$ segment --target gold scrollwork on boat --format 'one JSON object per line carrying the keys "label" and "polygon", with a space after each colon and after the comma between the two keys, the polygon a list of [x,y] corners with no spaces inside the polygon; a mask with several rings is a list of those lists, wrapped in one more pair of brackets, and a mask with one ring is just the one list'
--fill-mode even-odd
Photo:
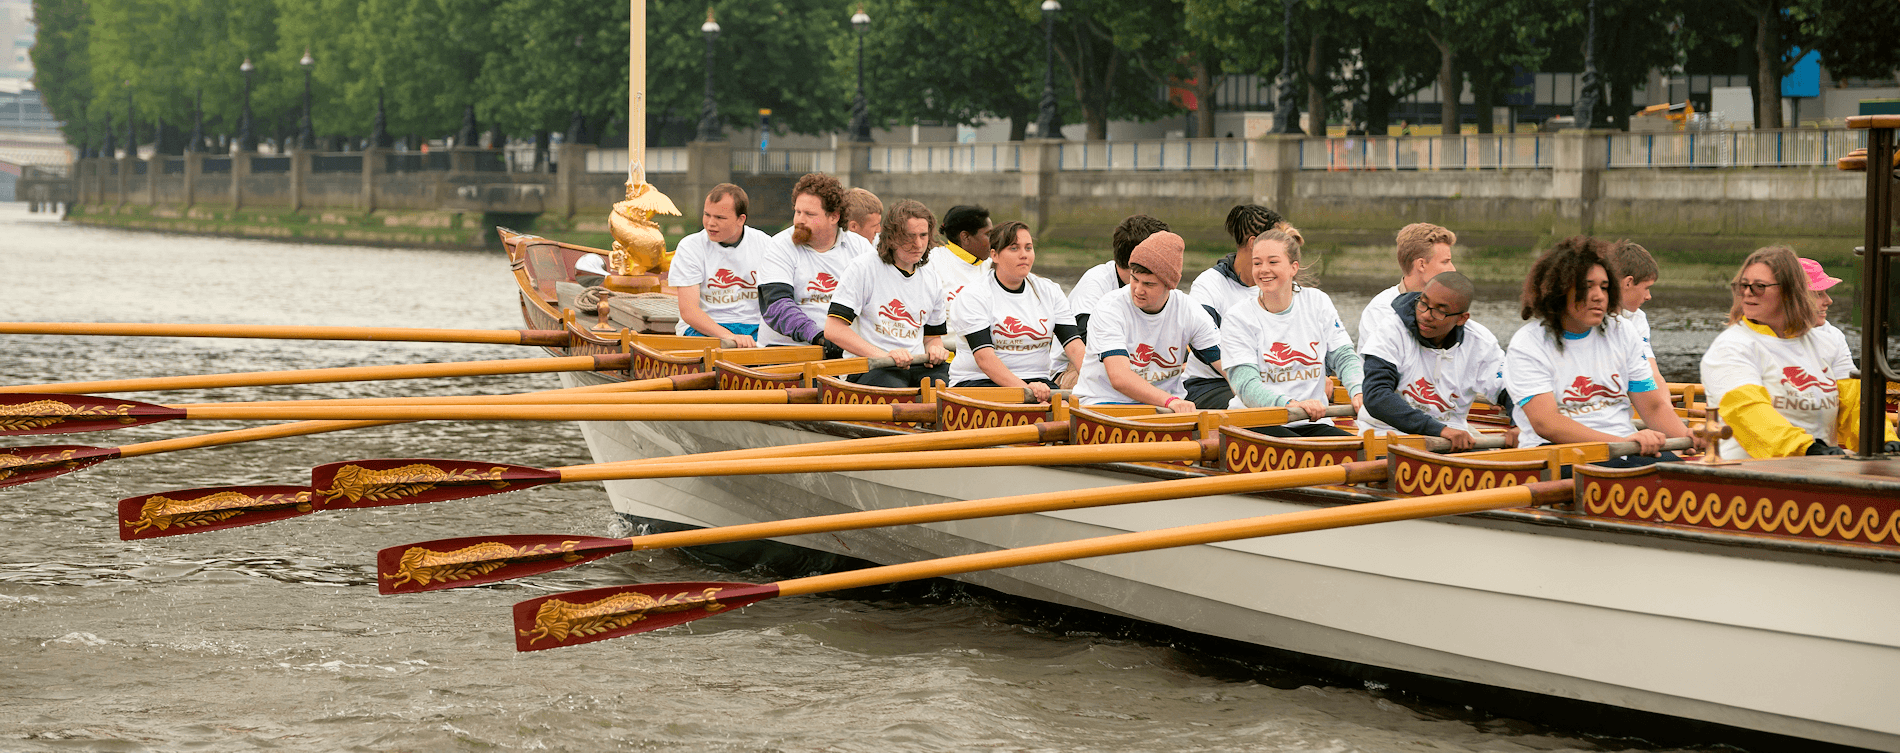
{"label": "gold scrollwork on boat", "polygon": [[310,512],[310,491],[302,491],[291,494],[272,494],[257,496],[228,490],[189,500],[176,500],[156,495],[147,499],[141,507],[140,518],[123,521],[134,533],[142,533],[149,529],[167,530],[173,527],[185,528],[209,525],[245,514],[272,508],[294,506],[301,512]]}
{"label": "gold scrollwork on boat", "polygon": [[561,643],[573,636],[589,636],[622,628],[647,618],[649,614],[671,613],[701,608],[708,612],[717,612],[726,608],[716,599],[722,588],[708,587],[698,594],[687,592],[662,596],[657,598],[636,592],[622,593],[589,603],[577,604],[558,599],[551,599],[542,603],[536,613],[534,630],[517,630],[521,636],[530,638],[530,645],[546,637]]}
{"label": "gold scrollwork on boat", "polygon": [[448,471],[433,465],[418,463],[380,471],[348,464],[338,469],[333,478],[331,488],[316,490],[329,502],[345,499],[352,503],[393,500],[420,494],[445,484],[458,483],[485,483],[497,490],[506,489],[511,483],[500,478],[507,470],[502,467],[493,467],[486,471]]}
{"label": "gold scrollwork on boat", "polygon": [[942,402],[940,425],[943,430],[960,430],[1016,426],[1032,424],[1042,414],[1028,411],[1020,412],[978,408],[947,402]]}
{"label": "gold scrollwork on boat", "polygon": [[29,431],[55,426],[69,420],[116,417],[121,424],[134,424],[138,419],[127,415],[135,406],[131,404],[121,404],[112,407],[104,406],[73,405],[57,400],[37,400],[18,404],[0,406],[0,430],[13,431]]}
{"label": "gold scrollwork on boat", "polygon": [[544,558],[560,555],[563,560],[570,563],[578,561],[583,557],[573,552],[579,541],[567,540],[556,546],[541,544],[517,547],[498,542],[486,542],[447,552],[440,552],[420,547],[411,547],[399,558],[397,572],[379,574],[392,589],[409,583],[426,586],[433,582],[443,583],[468,579],[490,573],[509,565],[508,559],[531,558]]}
{"label": "gold scrollwork on boat", "polygon": [[1422,495],[1445,494],[1514,486],[1539,480],[1538,472],[1532,471],[1514,471],[1485,470],[1447,465],[1433,465],[1409,459],[1400,459],[1394,471],[1393,482],[1395,490],[1405,494]]}
{"label": "gold scrollwork on boat", "polygon": [[1583,510],[1591,515],[1815,538],[1833,538],[1874,543],[1900,543],[1900,510],[1885,514],[1874,506],[1849,502],[1834,503],[1760,497],[1751,501],[1740,495],[1724,495],[1719,492],[1700,494],[1693,490],[1673,490],[1665,486],[1592,479],[1583,487],[1582,500]]}

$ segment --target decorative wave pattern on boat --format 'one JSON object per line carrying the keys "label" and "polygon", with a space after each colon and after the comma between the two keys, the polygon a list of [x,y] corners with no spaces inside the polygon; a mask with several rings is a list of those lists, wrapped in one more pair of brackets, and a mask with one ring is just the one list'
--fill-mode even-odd
{"label": "decorative wave pattern on boat", "polygon": [[396,588],[409,583],[425,586],[433,582],[448,582],[471,579],[508,566],[507,558],[563,556],[565,562],[579,561],[582,557],[571,552],[580,541],[574,539],[559,546],[540,544],[518,547],[499,542],[485,542],[445,552],[434,551],[423,547],[409,547],[401,556],[396,573],[380,573],[386,588]]}
{"label": "decorative wave pattern on boat", "polygon": [[781,375],[768,375],[737,367],[732,364],[721,362],[714,362],[718,375],[718,389],[723,390],[752,390],[796,388],[802,385],[803,378],[801,374]]}
{"label": "decorative wave pattern on boat", "polygon": [[[1112,420],[1104,420],[1080,410],[1070,414],[1072,444],[1112,444],[1142,442],[1192,441],[1198,439],[1193,428],[1159,428],[1130,424],[1126,425]],[[1186,466],[1193,465],[1187,461],[1162,461],[1168,464]]]}
{"label": "decorative wave pattern on boat", "polygon": [[938,396],[939,412],[939,429],[947,431],[1028,425],[1047,419],[1047,404],[1031,404],[1016,408],[991,404],[975,405],[954,401],[941,391]]}
{"label": "decorative wave pattern on boat", "polygon": [[1827,501],[1781,490],[1773,497],[1759,495],[1766,490],[1756,488],[1745,496],[1732,487],[1681,482],[1672,478],[1667,485],[1653,475],[1626,479],[1588,479],[1579,496],[1583,511],[1590,515],[1696,527],[1877,544],[1900,544],[1900,511],[1892,500],[1857,499],[1839,494],[1825,494]]}
{"label": "decorative wave pattern on boat", "polygon": [[670,377],[702,372],[705,366],[701,358],[677,358],[655,352],[636,344],[632,349],[631,372],[634,379],[649,379]]}
{"label": "decorative wave pattern on boat", "polygon": [[1358,460],[1358,453],[1350,450],[1324,450],[1278,447],[1237,439],[1229,435],[1223,452],[1225,466],[1230,472],[1250,473],[1337,465]]}
{"label": "decorative wave pattern on boat", "polygon": [[1434,464],[1396,455],[1392,476],[1393,488],[1400,493],[1412,495],[1435,495],[1513,486],[1542,480],[1538,472],[1532,471],[1507,471]]}

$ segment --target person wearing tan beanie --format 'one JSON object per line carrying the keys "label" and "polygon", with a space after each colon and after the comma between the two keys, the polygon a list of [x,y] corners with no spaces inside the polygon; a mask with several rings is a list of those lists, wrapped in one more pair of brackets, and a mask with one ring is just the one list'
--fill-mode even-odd
{"label": "person wearing tan beanie", "polygon": [[1131,283],[1101,300],[1092,317],[1082,369],[1074,394],[1085,404],[1150,404],[1176,413],[1195,410],[1195,404],[1185,399],[1184,372],[1189,358],[1198,358],[1217,371],[1221,370],[1218,329],[1204,308],[1178,289],[1186,246],[1180,236],[1163,230],[1144,239],[1130,254]]}

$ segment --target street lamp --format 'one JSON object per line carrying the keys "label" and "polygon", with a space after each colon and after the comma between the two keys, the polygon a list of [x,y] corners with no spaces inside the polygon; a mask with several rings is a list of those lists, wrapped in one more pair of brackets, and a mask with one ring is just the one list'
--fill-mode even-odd
{"label": "street lamp", "polygon": [[863,46],[864,34],[870,22],[870,17],[866,14],[861,4],[857,11],[851,18],[851,23],[856,30],[858,39],[857,60],[857,86],[849,137],[851,142],[871,142],[872,138],[868,119],[868,106],[865,96],[863,81]]}
{"label": "street lamp", "polygon": [[252,77],[255,67],[247,56],[244,60],[239,69],[243,74],[245,83],[244,96],[244,105],[240,124],[239,145],[239,150],[243,152],[256,152],[257,142],[255,137],[251,101]]}
{"label": "street lamp", "polygon": [[714,93],[713,73],[715,62],[715,44],[721,29],[714,17],[714,9],[709,5],[706,20],[701,29],[706,42],[705,63],[705,90],[696,142],[717,142],[723,138],[722,128],[718,114]]}
{"label": "street lamp", "polygon": [[1057,97],[1054,84],[1053,65],[1053,25],[1061,9],[1060,3],[1056,0],[1044,0],[1040,5],[1045,27],[1045,69],[1044,84],[1037,127],[1037,138],[1052,139],[1062,138]]}
{"label": "street lamp", "polygon": [[305,81],[303,104],[303,113],[298,136],[298,149],[303,150],[313,150],[315,146],[315,139],[312,118],[311,78],[315,61],[307,47],[304,54],[298,64],[303,68]]}
{"label": "street lamp", "polygon": [[1581,83],[1582,90],[1573,108],[1574,127],[1580,129],[1589,129],[1594,127],[1596,106],[1600,98],[1601,90],[1596,58],[1597,14],[1597,6],[1595,0],[1590,0],[1587,7],[1587,20],[1584,56],[1584,70]]}
{"label": "street lamp", "polygon": [[1293,63],[1294,57],[1293,34],[1293,11],[1296,0],[1283,0],[1283,47],[1281,80],[1278,88],[1273,133],[1289,135],[1304,135],[1304,131],[1299,127]]}

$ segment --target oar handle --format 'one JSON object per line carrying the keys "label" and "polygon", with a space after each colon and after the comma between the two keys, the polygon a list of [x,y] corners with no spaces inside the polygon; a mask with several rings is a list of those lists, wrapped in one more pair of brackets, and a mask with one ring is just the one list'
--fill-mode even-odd
{"label": "oar handle", "polygon": [[[1613,458],[1628,455],[1640,454],[1641,450],[1640,445],[1635,442],[1610,442],[1605,444],[1608,456]],[[1691,449],[1694,445],[1694,438],[1686,437],[1667,438],[1662,446],[1662,450],[1669,451]]]}

